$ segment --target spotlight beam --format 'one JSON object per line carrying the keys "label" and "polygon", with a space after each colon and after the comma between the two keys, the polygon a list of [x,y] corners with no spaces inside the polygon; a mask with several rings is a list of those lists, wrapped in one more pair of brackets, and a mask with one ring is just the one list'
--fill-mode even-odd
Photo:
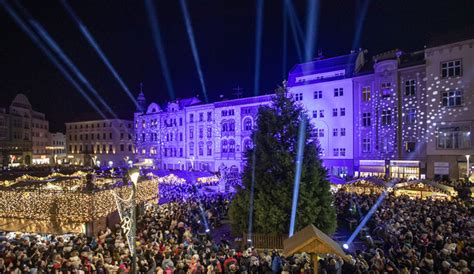
{"label": "spotlight beam", "polygon": [[300,180],[301,182],[302,165],[304,153],[304,146],[306,141],[305,137],[306,123],[306,119],[302,115],[299,127],[298,143],[297,150],[296,167],[294,183],[294,187],[292,203],[292,208],[290,222],[290,226],[289,237],[292,237],[294,233],[296,222],[296,217],[298,202]]}
{"label": "spotlight beam", "polygon": [[103,99],[93,87],[86,78],[74,64],[70,59],[62,50],[59,46],[43,27],[36,21],[20,3],[19,1],[15,1],[16,6],[24,13],[30,23],[39,35],[48,45],[59,57],[79,79],[91,92],[99,101],[112,116],[116,119],[118,118],[114,111],[110,107]]}
{"label": "spotlight beam", "polygon": [[357,18],[356,27],[355,37],[354,38],[352,48],[353,50],[357,50],[359,48],[360,44],[361,35],[364,23],[365,18],[367,13],[369,4],[370,4],[370,0],[360,0],[362,1],[361,6],[359,9],[359,13]]}
{"label": "spotlight beam", "polygon": [[252,156],[252,166],[251,181],[251,185],[249,201],[250,205],[249,206],[248,227],[248,231],[247,235],[248,235],[247,241],[250,242],[252,241],[253,223],[254,200],[255,179],[256,156],[256,150],[255,141],[254,144]]}
{"label": "spotlight beam", "polygon": [[194,35],[189,15],[186,4],[186,0],[180,0],[181,7],[183,14],[187,32],[193,56],[198,74],[202,90],[206,104],[208,101],[208,97],[203,74],[199,57],[196,44]]}
{"label": "spotlight beam", "polygon": [[264,1],[262,0],[257,0],[256,9],[256,17],[255,48],[255,56],[254,79],[254,94],[256,97],[259,93],[260,75],[261,59],[262,37],[263,19],[263,15]]}
{"label": "spotlight beam", "polygon": [[353,233],[351,235],[344,245],[349,246],[364,227],[368,221],[376,211],[382,202],[386,197],[389,193],[388,189],[392,188],[396,183],[399,179],[395,179],[390,182],[389,181],[389,185],[385,191],[380,195],[376,202],[371,208],[367,214],[364,217]]}
{"label": "spotlight beam", "polygon": [[132,101],[138,110],[140,106],[130,91],[108,59],[85,25],[75,13],[71,6],[67,2],[66,0],[62,0],[61,2],[63,6],[74,21],[77,25],[83,35],[94,49],[100,58],[112,74],[119,84],[123,90]]}
{"label": "spotlight beam", "polygon": [[64,67],[46,46],[44,46],[42,41],[37,36],[22,20],[10,5],[5,2],[7,1],[0,1],[0,2],[10,16],[15,22],[27,35],[36,45],[48,58],[63,75],[75,88],[84,98],[91,106],[103,119],[108,119],[105,115],[101,110],[79,85]]}
{"label": "spotlight beam", "polygon": [[70,69],[70,70],[74,72],[79,79],[91,92],[114,118],[117,119],[117,115],[115,113],[102,97],[95,89],[85,77],[82,73],[73,63],[69,58],[62,50],[53,39],[41,25],[35,20],[31,18],[30,22],[32,25],[43,39],[45,41]]}
{"label": "spotlight beam", "polygon": [[287,7],[289,13],[290,19],[295,28],[295,32],[298,39],[300,39],[302,44],[304,45],[305,43],[305,39],[300,22],[297,14],[293,4],[292,5],[292,0],[285,0]]}
{"label": "spotlight beam", "polygon": [[285,0],[286,6],[287,7],[286,12],[286,17],[287,15],[290,19],[290,24],[292,32],[293,38],[295,45],[296,50],[298,57],[298,59],[301,63],[303,60],[301,47],[296,28],[295,23],[289,12],[289,0]]}
{"label": "spotlight beam", "polygon": [[317,31],[319,19],[319,0],[308,0],[308,4],[306,20],[306,33],[305,56],[305,61],[310,61],[312,58],[315,46],[317,42]]}
{"label": "spotlight beam", "polygon": [[286,13],[287,13],[286,8],[284,2],[282,6],[283,16],[283,27],[282,56],[282,78],[286,80],[287,74],[287,46],[288,26],[288,19]]}
{"label": "spotlight beam", "polygon": [[168,94],[171,100],[175,100],[175,94],[170,74],[168,67],[168,64],[162,40],[162,38],[156,11],[155,7],[152,0],[145,0],[145,4],[147,12],[149,23],[151,29],[156,51],[157,51],[158,57],[163,75],[167,86]]}

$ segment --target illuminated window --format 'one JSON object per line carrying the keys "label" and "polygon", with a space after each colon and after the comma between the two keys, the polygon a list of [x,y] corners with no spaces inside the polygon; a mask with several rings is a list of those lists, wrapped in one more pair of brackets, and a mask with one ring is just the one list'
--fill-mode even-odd
{"label": "illuminated window", "polygon": [[322,97],[322,90],[318,90],[320,91],[314,91],[314,99],[321,99]]}
{"label": "illuminated window", "polygon": [[405,96],[414,96],[416,92],[416,81],[412,79],[410,80],[405,81]]}
{"label": "illuminated window", "polygon": [[346,134],[346,129],[345,128],[341,128],[340,130],[340,134],[341,136],[345,136]]}
{"label": "illuminated window", "polygon": [[390,125],[392,121],[391,116],[391,110],[383,110],[381,115],[382,125]]}
{"label": "illuminated window", "polygon": [[362,125],[365,127],[371,126],[371,114],[370,112],[366,112],[362,114]]}
{"label": "illuminated window", "polygon": [[345,112],[345,108],[341,108],[340,111],[340,116],[345,116],[346,110]]}
{"label": "illuminated window", "polygon": [[335,128],[333,130],[333,135],[334,137],[338,136],[338,130],[339,129]]}
{"label": "illuminated window", "polygon": [[362,99],[365,103],[366,102],[370,101],[371,97],[371,91],[370,86],[367,86],[362,88]]}
{"label": "illuminated window", "polygon": [[443,106],[448,107],[461,106],[463,103],[463,90],[448,90],[450,91],[446,91],[442,92],[442,102]]}
{"label": "illuminated window", "polygon": [[450,77],[454,77],[461,76],[462,74],[462,64],[461,60],[452,60],[454,61],[449,61],[441,63],[441,75],[443,78]]}
{"label": "illuminated window", "polygon": [[362,150],[365,154],[366,153],[371,151],[371,140],[369,138],[366,138],[362,139]]}

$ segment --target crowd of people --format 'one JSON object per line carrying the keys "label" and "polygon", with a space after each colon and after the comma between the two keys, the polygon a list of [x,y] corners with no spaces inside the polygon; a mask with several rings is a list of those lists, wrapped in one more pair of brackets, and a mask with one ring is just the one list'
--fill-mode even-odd
{"label": "crowd of people", "polygon": [[[352,250],[353,254],[352,258],[343,263],[335,259],[324,264],[325,268],[332,269],[341,269],[343,273],[469,273],[474,270],[474,219],[471,205],[459,199],[455,199],[451,201],[444,200],[418,199],[411,199],[407,196],[396,197],[390,193],[380,204],[367,224],[367,230],[362,231],[361,236],[366,238],[364,250]],[[335,204],[337,205],[338,215],[341,221],[360,217],[365,215],[375,203],[379,196],[374,194],[364,194],[358,195],[340,190],[335,196]]]}
{"label": "crowd of people", "polygon": [[[213,236],[226,216],[232,194],[205,191],[206,185],[188,184],[160,184],[160,202],[148,207],[138,220],[136,244],[136,267],[139,273],[307,273],[314,273],[312,257],[305,253],[285,258],[276,250],[257,250],[250,247],[237,247],[230,237],[221,237],[217,241]],[[357,239],[365,239],[361,245],[353,245],[347,251],[350,255],[343,258],[330,255],[319,257],[319,273],[471,273],[474,269],[474,219],[471,204],[460,199],[449,201],[427,199],[423,200],[389,194],[381,203]],[[82,234],[57,236],[30,234],[0,234],[0,273],[132,273],[132,260],[126,237],[120,225],[103,230],[93,237]],[[379,198],[379,194],[353,193],[342,187],[334,195],[334,204],[337,209],[339,226],[347,226],[353,219],[358,224]]]}
{"label": "crowd of people", "polygon": [[[284,273],[313,273],[311,258],[306,253],[288,258],[283,258],[276,250],[259,252],[252,248],[235,248],[232,242],[224,237],[218,242],[213,240],[212,231],[218,229],[221,219],[226,216],[231,194],[205,193],[201,189],[191,185],[176,185],[165,189],[169,199],[166,203],[149,206],[138,220],[136,259],[137,273]],[[97,235],[90,237],[83,234],[58,236],[16,233],[12,238],[4,234],[0,238],[0,273],[132,273],[132,257],[129,251],[126,237],[119,224],[113,228],[100,231]]]}

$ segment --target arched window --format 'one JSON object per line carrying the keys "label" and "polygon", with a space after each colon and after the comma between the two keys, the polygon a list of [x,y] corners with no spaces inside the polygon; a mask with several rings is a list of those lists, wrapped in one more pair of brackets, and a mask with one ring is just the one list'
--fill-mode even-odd
{"label": "arched window", "polygon": [[244,130],[249,131],[253,130],[252,129],[252,122],[251,118],[248,117],[244,119]]}
{"label": "arched window", "polygon": [[224,153],[228,153],[228,145],[227,140],[223,140],[221,144],[221,152]]}
{"label": "arched window", "polygon": [[207,156],[212,156],[212,142],[208,141],[210,142],[207,142]]}
{"label": "arched window", "polygon": [[229,153],[235,153],[235,142],[232,138],[229,142]]}
{"label": "arched window", "polygon": [[189,147],[189,155],[192,156],[194,155],[194,143],[192,142],[190,142]]}
{"label": "arched window", "polygon": [[244,142],[244,146],[243,144],[244,150],[247,150],[252,149],[253,145],[251,140],[250,139],[246,139]]}
{"label": "arched window", "polygon": [[224,120],[221,122],[221,126],[222,132],[227,132],[228,130],[228,125],[226,120]]}
{"label": "arched window", "polygon": [[198,150],[199,156],[203,156],[204,144],[203,142],[199,142],[198,146],[199,152]]}
{"label": "arched window", "polygon": [[231,120],[227,123],[229,124],[228,127],[228,131],[233,132],[235,131],[235,121],[233,120]]}

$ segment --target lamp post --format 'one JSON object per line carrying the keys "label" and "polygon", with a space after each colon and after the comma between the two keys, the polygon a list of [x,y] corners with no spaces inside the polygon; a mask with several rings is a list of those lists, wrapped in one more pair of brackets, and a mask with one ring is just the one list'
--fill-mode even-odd
{"label": "lamp post", "polygon": [[140,174],[140,172],[138,168],[131,168],[128,172],[129,177],[132,182],[132,190],[131,207],[132,205],[131,214],[131,225],[130,229],[131,237],[130,236],[131,241],[130,241],[132,246],[130,248],[132,252],[132,272],[133,274],[137,273],[136,264],[136,224],[137,220],[136,215],[136,190],[137,184]]}
{"label": "lamp post", "polygon": [[467,181],[469,181],[470,175],[470,155],[465,155],[466,159],[466,173]]}

